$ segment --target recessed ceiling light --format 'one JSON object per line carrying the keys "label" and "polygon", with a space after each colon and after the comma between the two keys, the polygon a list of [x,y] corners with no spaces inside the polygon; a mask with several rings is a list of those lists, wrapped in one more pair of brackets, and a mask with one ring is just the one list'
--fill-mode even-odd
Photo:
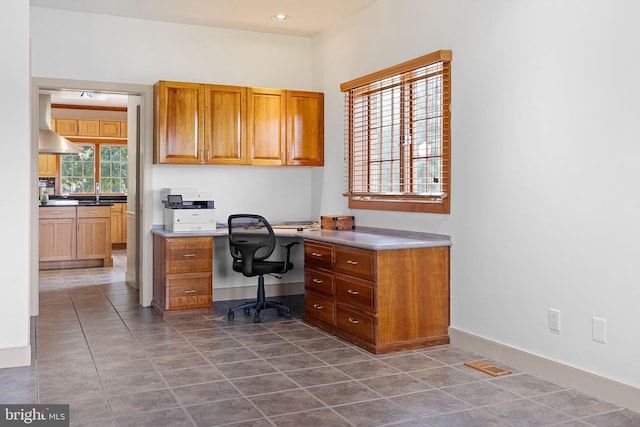
{"label": "recessed ceiling light", "polygon": [[285,14],[277,14],[270,17],[275,21],[279,21],[279,22],[288,20],[291,17]]}

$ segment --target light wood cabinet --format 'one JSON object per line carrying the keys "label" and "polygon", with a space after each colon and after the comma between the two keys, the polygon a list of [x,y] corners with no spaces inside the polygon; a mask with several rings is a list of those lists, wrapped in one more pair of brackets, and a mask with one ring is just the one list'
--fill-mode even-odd
{"label": "light wood cabinet", "polygon": [[[77,132],[77,136],[81,136],[96,137],[100,136],[100,120],[78,120]],[[70,136],[72,134],[67,134]]]}
{"label": "light wood cabinet", "polygon": [[121,121],[113,121],[99,120],[99,136],[102,137],[121,138]]}
{"label": "light wood cabinet", "polygon": [[113,266],[111,247],[111,231],[110,206],[54,207],[39,207],[39,259],[40,269],[88,266]]}
{"label": "light wood cabinet", "polygon": [[159,81],[155,86],[154,162],[180,164],[224,164],[270,166],[322,166],[324,161],[324,98],[322,93],[286,90]]}
{"label": "light wood cabinet", "polygon": [[127,236],[127,230],[126,215],[127,203],[114,203],[111,207],[111,241],[112,245],[119,244],[126,244]]}
{"label": "light wood cabinet", "polygon": [[77,208],[77,260],[102,258],[106,260],[112,258],[111,247],[111,232],[110,228],[111,222],[111,214],[109,206],[86,206]]}
{"label": "light wood cabinet", "polygon": [[128,122],[126,121],[120,121],[120,137],[123,138],[128,138]]}
{"label": "light wood cabinet", "polygon": [[154,267],[153,280],[153,296],[152,305],[164,318],[179,315],[206,314],[213,314],[212,299],[212,267],[213,241],[212,237],[188,237],[170,238],[154,235],[153,246]]}
{"label": "light wood cabinet", "polygon": [[76,207],[52,207],[50,208],[40,208],[39,233],[39,261],[64,261],[76,259]]}
{"label": "light wood cabinet", "polygon": [[39,168],[38,173],[39,177],[56,177],[57,171],[57,165],[56,163],[57,159],[57,155],[51,154],[39,154],[38,158]]}
{"label": "light wood cabinet", "polygon": [[305,305],[304,320],[376,354],[444,344],[449,343],[448,329],[449,323],[449,247],[420,248],[376,251],[305,240]]}
{"label": "light wood cabinet", "polygon": [[67,119],[57,118],[55,124],[56,132],[64,136],[76,136],[78,132],[78,120],[74,119]]}
{"label": "light wood cabinet", "polygon": [[187,83],[160,81],[154,87],[154,163],[177,164],[203,164],[204,114],[204,86],[196,83]]}
{"label": "light wood cabinet", "polygon": [[233,164],[237,165],[246,163],[246,100],[247,92],[245,87],[213,85],[204,85],[205,101],[204,132],[205,144],[205,152],[204,161],[208,164]]}

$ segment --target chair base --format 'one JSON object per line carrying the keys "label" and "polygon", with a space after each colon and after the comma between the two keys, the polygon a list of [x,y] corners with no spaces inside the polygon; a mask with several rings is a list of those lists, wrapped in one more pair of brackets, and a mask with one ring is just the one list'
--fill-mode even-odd
{"label": "chair base", "polygon": [[235,316],[235,311],[243,310],[245,315],[249,317],[251,309],[255,310],[253,321],[255,323],[260,323],[260,311],[266,309],[274,308],[277,309],[278,315],[281,315],[288,319],[292,317],[291,309],[279,302],[271,301],[266,301],[264,285],[264,277],[260,274],[258,281],[257,301],[247,302],[235,307],[229,308],[227,315],[228,320],[233,320]]}

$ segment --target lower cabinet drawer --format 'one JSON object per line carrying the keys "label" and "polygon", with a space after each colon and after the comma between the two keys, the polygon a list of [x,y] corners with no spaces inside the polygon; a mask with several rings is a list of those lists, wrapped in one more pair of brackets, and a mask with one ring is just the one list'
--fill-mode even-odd
{"label": "lower cabinet drawer", "polygon": [[167,294],[166,297],[167,305],[166,310],[175,310],[199,308],[211,307],[212,303],[212,277],[211,273],[190,273],[186,274],[174,275],[167,276],[166,290]]}
{"label": "lower cabinet drawer", "polygon": [[323,272],[311,269],[305,269],[304,277],[305,281],[305,289],[310,290],[314,292],[328,295],[333,296],[335,292],[334,278],[332,274],[324,273]]}
{"label": "lower cabinet drawer", "polygon": [[194,272],[210,272],[212,268],[212,244],[210,236],[202,238],[175,238],[167,239],[166,258],[166,264],[167,274]]}
{"label": "lower cabinet drawer", "polygon": [[336,300],[338,303],[342,303],[361,308],[368,311],[374,311],[374,284],[370,282],[336,274]]}
{"label": "lower cabinet drawer", "polygon": [[335,305],[332,301],[307,292],[305,295],[305,316],[312,316],[316,318],[332,325],[335,325]]}
{"label": "lower cabinet drawer", "polygon": [[375,332],[375,322],[373,317],[365,314],[350,310],[338,304],[337,311],[337,326],[344,331],[364,338],[369,341],[374,342]]}

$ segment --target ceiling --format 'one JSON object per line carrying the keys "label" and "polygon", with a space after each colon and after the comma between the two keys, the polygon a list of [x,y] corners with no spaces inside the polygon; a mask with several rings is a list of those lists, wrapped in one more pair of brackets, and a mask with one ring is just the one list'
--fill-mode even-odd
{"label": "ceiling", "polygon": [[[295,36],[309,37],[330,27],[370,5],[377,0],[30,0],[30,5],[49,8],[170,22],[263,32]],[[272,19],[275,14],[286,14],[289,18],[285,21],[279,22]]]}

